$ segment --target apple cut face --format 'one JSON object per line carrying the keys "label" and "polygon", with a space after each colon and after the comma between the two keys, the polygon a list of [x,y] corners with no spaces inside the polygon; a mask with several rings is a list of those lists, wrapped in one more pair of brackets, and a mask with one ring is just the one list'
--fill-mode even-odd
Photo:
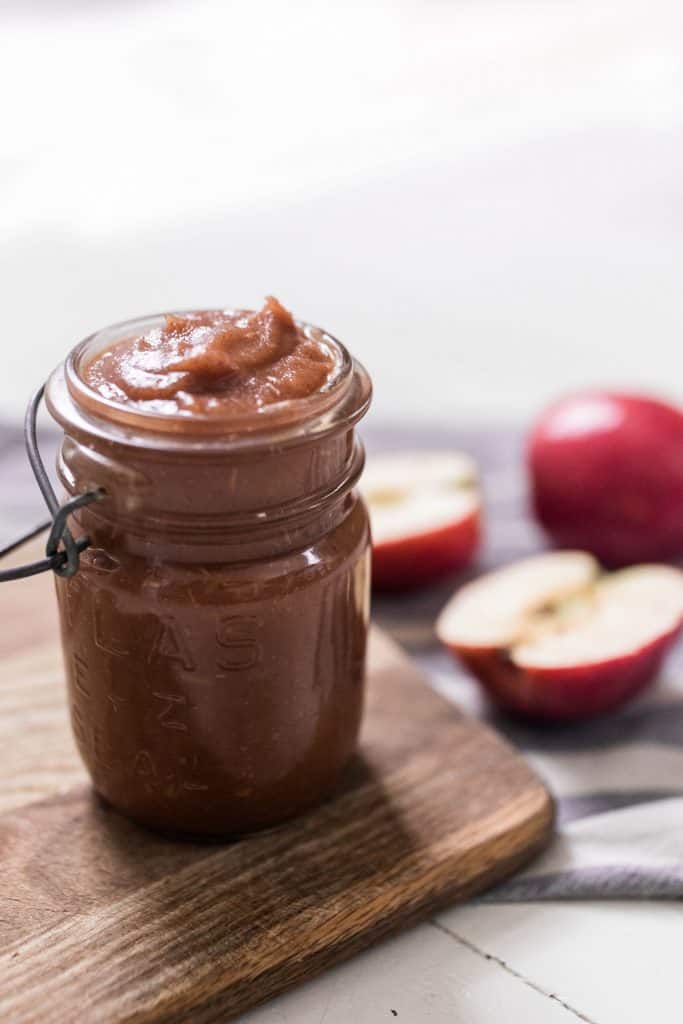
{"label": "apple cut face", "polygon": [[466,649],[503,649],[512,646],[525,631],[535,616],[542,616],[551,608],[590,587],[600,575],[600,566],[592,556],[584,552],[564,551],[527,558],[485,575],[461,588],[442,612],[437,623],[437,634],[448,646]]}
{"label": "apple cut face", "polygon": [[475,462],[463,454],[454,452],[414,452],[380,457],[369,460],[361,482],[361,489],[369,509],[373,543],[373,587],[383,590],[402,590],[428,583],[469,564],[479,544],[481,532],[481,498]]}
{"label": "apple cut face", "polygon": [[595,559],[583,552],[559,552],[530,558],[483,577],[459,591],[443,611],[436,626],[439,638],[481,681],[491,696],[506,708],[537,717],[575,719],[602,713],[622,703],[653,681],[664,656],[683,626],[683,572],[665,565],[644,565],[604,575]]}

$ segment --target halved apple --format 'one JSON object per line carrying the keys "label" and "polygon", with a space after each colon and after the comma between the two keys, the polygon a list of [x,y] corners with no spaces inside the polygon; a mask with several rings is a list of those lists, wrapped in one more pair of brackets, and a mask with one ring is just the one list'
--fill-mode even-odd
{"label": "halved apple", "polygon": [[405,589],[427,583],[466,566],[471,560],[480,540],[481,528],[481,499],[475,463],[466,455],[455,452],[413,452],[376,457],[368,462],[360,485],[370,511],[373,541],[373,586],[378,589],[391,590]]}
{"label": "halved apple", "polygon": [[604,575],[595,558],[584,552],[568,551],[538,555],[485,575],[460,589],[441,613],[436,626],[439,639],[475,674],[493,699],[506,708],[535,717],[553,719],[579,719],[606,712],[627,700],[654,680],[663,658],[683,626],[683,571],[664,565],[642,565]]}

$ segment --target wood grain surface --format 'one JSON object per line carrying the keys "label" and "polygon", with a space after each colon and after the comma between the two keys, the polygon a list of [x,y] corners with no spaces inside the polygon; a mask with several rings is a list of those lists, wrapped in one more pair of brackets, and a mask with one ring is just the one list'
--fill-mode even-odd
{"label": "wood grain surface", "polygon": [[39,578],[0,586],[0,866],[0,1020],[5,1024],[125,1024],[222,1022],[361,949],[379,937],[440,907],[480,890],[513,871],[545,843],[552,826],[552,800],[520,756],[485,726],[464,716],[429,689],[407,657],[383,635],[375,631],[371,645],[368,704],[360,750],[332,801],[292,823],[230,844],[205,845],[161,839],[129,823],[93,797],[71,739],[65,702],[51,579]]}

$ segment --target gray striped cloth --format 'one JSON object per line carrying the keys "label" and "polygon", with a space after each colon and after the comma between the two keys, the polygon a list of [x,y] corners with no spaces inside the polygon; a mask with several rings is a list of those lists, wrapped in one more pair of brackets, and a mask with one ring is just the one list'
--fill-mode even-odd
{"label": "gray striped cloth", "polygon": [[[396,637],[422,665],[435,688],[469,712],[488,721],[524,752],[557,797],[559,829],[549,849],[528,869],[484,896],[486,901],[522,901],[551,899],[642,898],[673,899],[683,897],[683,643],[673,652],[656,687],[620,712],[588,723],[557,726],[525,724],[496,712],[484,701],[476,685],[435,642],[432,623],[462,577],[401,598],[375,598],[373,618]],[[521,434],[511,429],[468,430],[370,427],[365,434],[369,452],[418,448],[458,448],[472,453],[481,467],[487,503],[487,535],[481,556],[470,576],[542,549],[544,541],[526,510]],[[19,430],[0,428],[0,546],[46,516],[25,460]],[[54,462],[55,439],[48,436],[43,443],[47,464]]]}

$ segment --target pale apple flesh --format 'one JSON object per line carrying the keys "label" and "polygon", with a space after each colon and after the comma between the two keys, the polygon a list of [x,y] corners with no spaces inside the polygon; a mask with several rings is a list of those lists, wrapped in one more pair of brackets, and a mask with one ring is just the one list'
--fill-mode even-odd
{"label": "pale apple flesh", "polygon": [[373,544],[373,587],[383,590],[401,590],[424,584],[466,567],[472,559],[481,538],[481,499],[474,462],[465,455],[455,452],[414,452],[405,454],[381,456],[368,461],[361,486],[370,514]]}
{"label": "pale apple flesh", "polygon": [[487,575],[462,588],[443,611],[436,626],[439,638],[473,673],[497,702],[513,711],[537,717],[561,719],[584,718],[610,710],[645,688],[656,676],[664,656],[683,627],[683,571],[664,565],[645,565],[603,575],[598,563],[584,552],[559,552],[534,557]]}

